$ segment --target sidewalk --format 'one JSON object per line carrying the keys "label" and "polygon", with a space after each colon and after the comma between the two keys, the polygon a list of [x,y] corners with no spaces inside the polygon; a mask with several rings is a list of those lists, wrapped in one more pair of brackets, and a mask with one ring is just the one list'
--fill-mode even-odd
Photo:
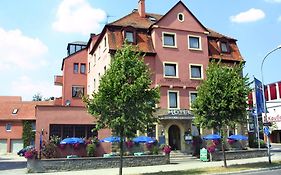
{"label": "sidewalk", "polygon": [[[187,157],[181,160],[172,160],[171,163],[172,164],[155,166],[135,167],[131,167],[123,168],[123,175],[135,175],[144,173],[163,172],[187,170],[192,169],[208,167],[216,167],[223,166],[223,161],[209,162],[203,162],[193,157]],[[117,175],[119,172],[119,168],[110,168],[108,169],[98,169],[88,170],[74,171],[62,172],[44,173],[44,175],[93,175],[97,174],[102,175]],[[227,165],[243,164],[259,162],[263,162],[268,163],[268,157],[261,157],[259,158],[244,159],[232,160],[227,160]],[[13,162],[19,162],[26,161],[25,158],[14,155],[9,154],[7,155],[0,155],[0,164],[8,161]],[[0,174],[13,175],[21,175],[26,174],[27,170],[25,167],[20,169],[13,169],[0,171]],[[272,161],[281,160],[281,152],[273,152],[272,155]],[[42,173],[32,173],[32,175],[38,174],[42,175]]]}
{"label": "sidewalk", "polygon": [[13,153],[6,153],[4,154],[0,154],[0,164],[2,161],[9,162],[15,162],[13,161],[20,162],[26,162],[26,158],[23,157],[25,156],[18,156],[17,154]]}
{"label": "sidewalk", "polygon": [[[123,174],[126,175],[134,175],[144,173],[149,173],[165,171],[165,172],[174,171],[178,171],[191,169],[207,167],[214,167],[223,166],[223,161],[209,162],[202,162],[197,159],[191,158],[190,156],[190,162],[189,160],[176,164],[162,165],[156,166],[134,167],[123,168]],[[120,172],[118,168],[112,168],[110,169],[102,169],[90,170],[76,171],[64,172],[48,173],[44,173],[44,175],[50,175],[54,174],[59,175],[91,175],[95,174],[106,175],[116,175]],[[268,162],[268,157],[262,157],[258,158],[245,159],[233,160],[228,160],[227,163],[229,165],[242,164],[260,162]],[[272,161],[281,160],[281,153],[273,153],[272,157]],[[31,174],[34,175],[36,174]]]}

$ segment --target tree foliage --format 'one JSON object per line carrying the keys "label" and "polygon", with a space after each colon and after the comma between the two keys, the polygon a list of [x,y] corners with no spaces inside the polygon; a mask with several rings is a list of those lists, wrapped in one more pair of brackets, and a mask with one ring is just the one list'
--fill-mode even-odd
{"label": "tree foliage", "polygon": [[224,166],[227,167],[226,162],[224,149],[225,135],[225,129],[227,126],[231,126],[237,123],[242,123],[246,121],[247,97],[250,91],[250,89],[247,76],[243,77],[242,73],[243,69],[243,63],[231,67],[229,66],[223,65],[219,62],[217,63],[213,61],[210,64],[206,72],[207,77],[198,88],[198,95],[196,99],[192,105],[193,113],[195,117],[194,123],[202,127],[211,129],[215,128],[219,129],[222,137],[223,137],[222,143],[222,147],[224,158]]}
{"label": "tree foliage", "polygon": [[39,93],[34,94],[32,98],[32,101],[42,101],[43,97],[41,94],[42,93],[37,92]]}
{"label": "tree foliage", "polygon": [[144,63],[144,59],[141,53],[136,51],[136,49],[133,45],[124,44],[122,48],[116,52],[113,58],[110,67],[101,78],[98,92],[93,94],[92,96],[85,99],[86,105],[89,113],[93,115],[97,118],[97,129],[108,128],[112,129],[116,135],[121,137],[120,150],[122,157],[123,139],[125,137],[133,137],[136,130],[140,130],[141,132],[145,132],[148,125],[158,120],[153,115],[155,103],[158,103],[160,96],[158,88],[150,88],[151,83],[149,67]]}
{"label": "tree foliage", "polygon": [[225,66],[220,63],[211,62],[206,72],[207,79],[202,82],[198,89],[198,95],[196,99],[192,105],[193,112],[195,116],[195,123],[205,128],[220,128],[237,123],[245,122],[246,118],[247,99],[250,89],[247,77],[242,77],[243,64],[235,65],[233,67]]}
{"label": "tree foliage", "polygon": [[31,121],[23,121],[23,134],[22,132],[23,146],[25,147],[30,145],[33,140],[34,142],[35,138],[35,133],[36,132],[32,131],[32,125]]}

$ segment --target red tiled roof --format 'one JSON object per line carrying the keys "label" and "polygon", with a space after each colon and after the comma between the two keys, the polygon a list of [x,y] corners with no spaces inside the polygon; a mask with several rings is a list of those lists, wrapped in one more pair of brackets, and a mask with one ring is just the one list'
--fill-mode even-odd
{"label": "red tiled roof", "polygon": [[22,101],[22,100],[21,96],[0,96],[0,104],[2,102],[17,101]]}
{"label": "red tiled roof", "polygon": [[208,28],[208,30],[210,33],[209,32],[209,37],[220,38],[225,38],[231,40],[235,40],[236,42],[236,39],[230,37],[219,33],[213,30]]}
{"label": "red tiled roof", "polygon": [[[146,18],[141,18],[137,10],[135,10],[127,15],[105,26],[105,27],[99,39],[100,39],[106,31],[108,34],[109,46],[111,50],[115,50],[122,47],[124,40],[122,33],[122,28],[125,27],[131,26],[137,29],[145,29],[149,30],[152,25],[162,19],[163,15],[148,13],[146,13]],[[221,59],[229,61],[243,61],[243,59],[236,44],[236,39],[227,36],[219,33],[210,29],[206,28],[209,32],[208,39],[209,50],[209,54],[210,58]],[[145,52],[151,53],[155,53],[153,45],[150,34],[145,32],[137,32],[137,42],[140,51]],[[216,41],[214,40],[223,38],[229,41],[231,50],[230,54],[225,54],[221,53]],[[156,19],[154,21],[150,20],[151,16]],[[99,41],[98,39],[97,45]]]}
{"label": "red tiled roof", "polygon": [[[135,28],[138,28],[147,29],[153,24],[157,21],[162,17],[162,15],[150,13],[146,13],[146,18],[141,18],[138,12],[139,11],[134,10],[133,12],[123,17],[107,25],[124,26],[131,26]],[[156,21],[152,21],[151,18],[155,18],[156,20]]]}
{"label": "red tiled roof", "polygon": [[217,39],[212,39],[208,38],[209,53],[209,57],[215,59],[220,59],[228,61],[239,61],[237,62],[243,61],[243,59],[241,55],[237,45],[235,41],[233,40],[229,40],[229,45],[230,53],[221,53],[218,44],[219,43],[215,40]]}
{"label": "red tiled roof", "polygon": [[[148,33],[141,32],[137,32],[137,38],[136,36],[137,44],[139,51],[147,53],[155,53],[152,41],[150,35],[146,34]],[[120,48],[124,42],[124,37],[123,39],[122,31],[119,30],[113,31],[108,30],[108,38],[109,46],[111,50],[116,50]]]}
{"label": "red tiled roof", "polygon": [[[32,101],[28,102],[22,101],[13,101],[15,102],[9,101],[11,102],[0,102],[0,120],[35,120],[35,106],[38,105],[52,105],[55,103],[52,101]],[[17,113],[16,114],[12,114],[12,113],[14,109],[18,109]]]}

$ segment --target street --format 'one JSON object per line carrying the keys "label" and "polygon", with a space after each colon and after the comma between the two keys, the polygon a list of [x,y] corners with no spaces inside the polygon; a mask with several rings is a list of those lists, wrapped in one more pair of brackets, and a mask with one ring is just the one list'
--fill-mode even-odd
{"label": "street", "polygon": [[241,173],[242,172],[238,173],[234,173],[232,174],[231,172],[231,175],[280,175],[281,173],[281,169],[277,169],[273,170],[269,170],[263,171],[264,170],[251,172]]}

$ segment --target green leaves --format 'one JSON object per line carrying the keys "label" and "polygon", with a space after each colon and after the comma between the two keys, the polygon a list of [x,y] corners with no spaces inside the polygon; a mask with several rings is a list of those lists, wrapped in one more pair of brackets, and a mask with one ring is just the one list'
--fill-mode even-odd
{"label": "green leaves", "polygon": [[247,100],[247,96],[250,91],[248,80],[248,78],[242,76],[243,64],[235,65],[232,67],[227,66],[220,63],[211,62],[206,72],[207,78],[200,86],[198,90],[198,95],[194,103],[192,104],[193,112],[195,116],[195,123],[208,128],[213,128],[225,126],[230,124],[234,122],[237,123],[243,121],[245,121],[246,117]]}
{"label": "green leaves", "polygon": [[160,97],[159,93],[159,89],[149,87],[151,86],[150,72],[148,67],[144,62],[144,57],[131,45],[125,44],[121,49],[117,51],[112,59],[112,63],[106,73],[101,79],[99,88],[97,93],[95,93],[90,97],[84,99],[88,108],[88,112],[96,117],[98,121],[97,127],[99,129],[107,127],[114,130],[117,135],[121,135],[120,130],[124,131],[125,136],[132,136],[136,130],[144,131],[149,123],[156,121],[156,119],[152,115],[155,103],[158,103]]}

